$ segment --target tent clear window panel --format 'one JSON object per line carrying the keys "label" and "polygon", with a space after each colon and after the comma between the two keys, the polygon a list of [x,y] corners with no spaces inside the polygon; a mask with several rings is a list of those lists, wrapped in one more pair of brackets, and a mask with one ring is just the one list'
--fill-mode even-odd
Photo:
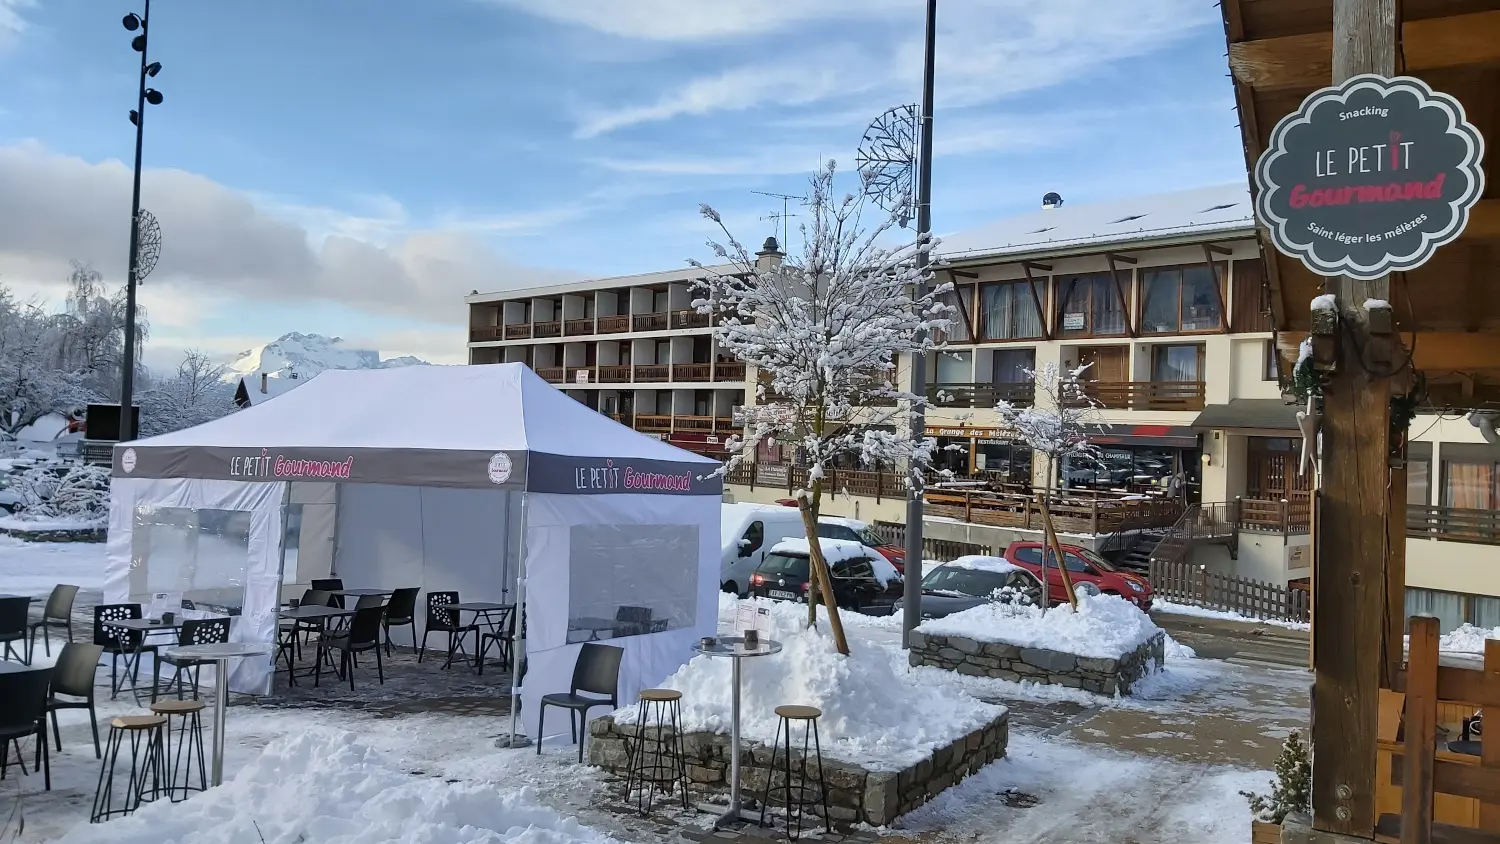
{"label": "tent clear window panel", "polygon": [[663,632],[692,626],[696,620],[698,584],[699,528],[695,525],[576,525],[570,528],[568,626],[569,643]]}
{"label": "tent clear window panel", "polygon": [[245,511],[160,507],[141,507],[135,510],[130,577],[130,600],[152,605],[153,609],[201,611],[216,615],[239,615],[244,607],[252,513]]}

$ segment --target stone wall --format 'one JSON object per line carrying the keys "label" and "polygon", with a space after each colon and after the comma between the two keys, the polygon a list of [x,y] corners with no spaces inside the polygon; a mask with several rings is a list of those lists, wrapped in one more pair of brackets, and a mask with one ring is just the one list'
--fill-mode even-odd
{"label": "stone wall", "polygon": [[[918,807],[992,761],[1005,756],[1008,739],[1008,718],[1003,713],[986,727],[978,729],[935,751],[930,757],[902,771],[871,771],[853,764],[828,758],[826,751],[823,758],[830,815],[834,820],[883,826]],[[683,744],[691,790],[696,794],[727,791],[730,765],[730,737],[720,733],[698,732],[683,735]],[[634,741],[636,726],[616,723],[611,715],[591,721],[588,755],[589,763],[624,776],[627,760],[626,739]],[[742,787],[758,796],[764,791],[772,754],[772,747],[742,742],[741,759]],[[795,772],[800,764],[800,728],[794,731],[792,765]],[[782,785],[778,775],[774,785]],[[777,769],[784,764],[778,757]],[[809,771],[815,776],[816,764]]]}
{"label": "stone wall", "polygon": [[1160,671],[1164,657],[1164,633],[1159,632],[1136,649],[1119,659],[1084,657],[1065,652],[1036,648],[1026,648],[999,642],[981,642],[963,637],[934,635],[914,631],[910,638],[909,663],[913,666],[933,666],[972,676],[982,676],[1013,681],[1029,681],[1061,685],[1109,696],[1130,694],[1132,685],[1150,674]]}

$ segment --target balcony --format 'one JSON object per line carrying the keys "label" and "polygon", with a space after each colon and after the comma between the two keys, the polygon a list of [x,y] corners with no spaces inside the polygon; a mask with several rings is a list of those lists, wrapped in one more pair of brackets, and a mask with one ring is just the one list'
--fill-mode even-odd
{"label": "balcony", "polygon": [[[1164,381],[1126,382],[1096,382],[1085,382],[1082,386],[1086,396],[1102,408],[1123,410],[1184,411],[1202,410],[1205,405],[1205,383],[1201,381],[1170,382]],[[1080,402],[1070,401],[1069,406],[1077,406]]]}
{"label": "balcony", "polygon": [[671,365],[659,364],[639,365],[635,366],[634,380],[638,383],[665,383],[671,380]]}
{"label": "balcony", "polygon": [[[1085,534],[1113,533],[1127,526],[1133,529],[1173,526],[1182,514],[1184,506],[1175,500],[1162,498],[1129,499],[1107,493],[1067,491],[1053,494],[1048,504],[1057,532]],[[1035,494],[1001,491],[967,492],[929,490],[925,496],[924,513],[929,516],[952,518],[971,523],[1036,530],[1043,529],[1040,502]]]}
{"label": "balcony", "polygon": [[558,384],[564,383],[565,371],[563,367],[544,367],[535,369],[538,376],[549,383]]}
{"label": "balcony", "polygon": [[697,416],[675,416],[674,430],[680,432],[716,433],[738,433],[741,429],[733,423],[733,417]]}
{"label": "balcony", "polygon": [[502,339],[502,330],[500,326],[471,326],[470,333],[470,342],[478,342],[493,341]]}
{"label": "balcony", "polygon": [[746,373],[745,363],[735,362],[714,364],[714,381],[744,381]]}
{"label": "balcony", "polygon": [[561,336],[561,322],[554,320],[552,321],[533,323],[533,337],[538,338],[552,338]]}
{"label": "balcony", "polygon": [[683,329],[706,328],[710,323],[710,318],[708,314],[698,312],[696,309],[682,309],[671,312],[670,327],[674,329]]}
{"label": "balcony", "polygon": [[955,382],[930,385],[926,396],[934,407],[971,408],[993,408],[1001,399],[1019,407],[1030,407],[1034,400],[1035,386],[1033,382],[998,383],[963,383]]}
{"label": "balcony", "polygon": [[504,338],[507,340],[526,339],[530,339],[532,327],[530,323],[519,323],[505,326]]}
{"label": "balcony", "polygon": [[631,318],[631,323],[634,331],[638,332],[664,330],[668,328],[669,314],[664,313],[652,313],[636,315]]}
{"label": "balcony", "polygon": [[599,383],[629,383],[631,379],[631,367],[628,363],[621,365],[602,365],[597,367],[597,378]]}
{"label": "balcony", "polygon": [[688,364],[671,364],[671,380],[678,382],[706,382],[711,380],[712,374],[712,364],[706,363],[692,363]]}
{"label": "balcony", "polygon": [[611,316],[599,316],[597,322],[597,330],[598,334],[625,333],[631,331],[631,317],[627,315],[613,315]]}
{"label": "balcony", "polygon": [[645,433],[669,433],[672,429],[672,419],[671,415],[649,414],[636,414],[634,418],[634,426],[636,430]]}
{"label": "balcony", "polygon": [[593,318],[583,318],[579,319],[571,319],[564,322],[564,332],[565,336],[581,336],[592,335],[595,331],[595,327]]}
{"label": "balcony", "polygon": [[1417,505],[1408,505],[1407,532],[1408,537],[1477,544],[1500,545],[1500,511]]}
{"label": "balcony", "polygon": [[595,382],[596,377],[593,366],[571,366],[566,368],[566,383],[571,384],[590,384]]}

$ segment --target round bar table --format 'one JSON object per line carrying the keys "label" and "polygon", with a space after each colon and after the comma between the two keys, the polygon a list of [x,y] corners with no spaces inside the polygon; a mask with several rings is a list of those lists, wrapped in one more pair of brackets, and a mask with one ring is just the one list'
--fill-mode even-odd
{"label": "round bar table", "polygon": [[215,663],[216,693],[213,716],[212,786],[222,785],[225,718],[228,694],[228,661],[235,659],[257,656],[269,656],[273,650],[271,645],[260,643],[227,642],[221,643],[181,646],[168,649],[167,654],[176,658],[210,661]]}
{"label": "round bar table", "polygon": [[711,647],[704,647],[701,642],[694,645],[694,651],[710,658],[729,658],[733,660],[731,731],[731,768],[729,809],[714,822],[716,830],[748,819],[742,816],[740,750],[741,710],[742,659],[771,655],[782,651],[782,644],[762,637],[755,648],[746,648],[743,637],[719,637]]}

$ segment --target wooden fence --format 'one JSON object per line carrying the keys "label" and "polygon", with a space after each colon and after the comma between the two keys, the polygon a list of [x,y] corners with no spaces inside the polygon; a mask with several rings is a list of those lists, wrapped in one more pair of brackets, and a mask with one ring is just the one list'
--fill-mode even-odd
{"label": "wooden fence", "polygon": [[[1169,499],[1132,499],[1069,491],[1053,493],[1049,505],[1055,529],[1064,533],[1090,534],[1113,533],[1127,523],[1137,527],[1171,527],[1182,514],[1183,504]],[[964,492],[929,490],[925,496],[924,512],[928,515],[957,519],[976,524],[1038,530],[1043,528],[1040,505],[1035,495],[1003,492]]]}
{"label": "wooden fence", "polygon": [[1304,622],[1310,621],[1311,596],[1307,591],[1252,579],[1212,573],[1183,561],[1166,561],[1152,559],[1149,578],[1156,596],[1179,603],[1198,605],[1210,609],[1235,612],[1249,617]]}
{"label": "wooden fence", "polygon": [[[993,556],[997,553],[993,547],[969,542],[928,537],[924,535],[923,548],[923,559],[948,562],[963,556],[977,555]],[[906,532],[905,525],[897,523],[876,521],[872,526],[872,530],[880,537],[898,546],[904,546]]]}

